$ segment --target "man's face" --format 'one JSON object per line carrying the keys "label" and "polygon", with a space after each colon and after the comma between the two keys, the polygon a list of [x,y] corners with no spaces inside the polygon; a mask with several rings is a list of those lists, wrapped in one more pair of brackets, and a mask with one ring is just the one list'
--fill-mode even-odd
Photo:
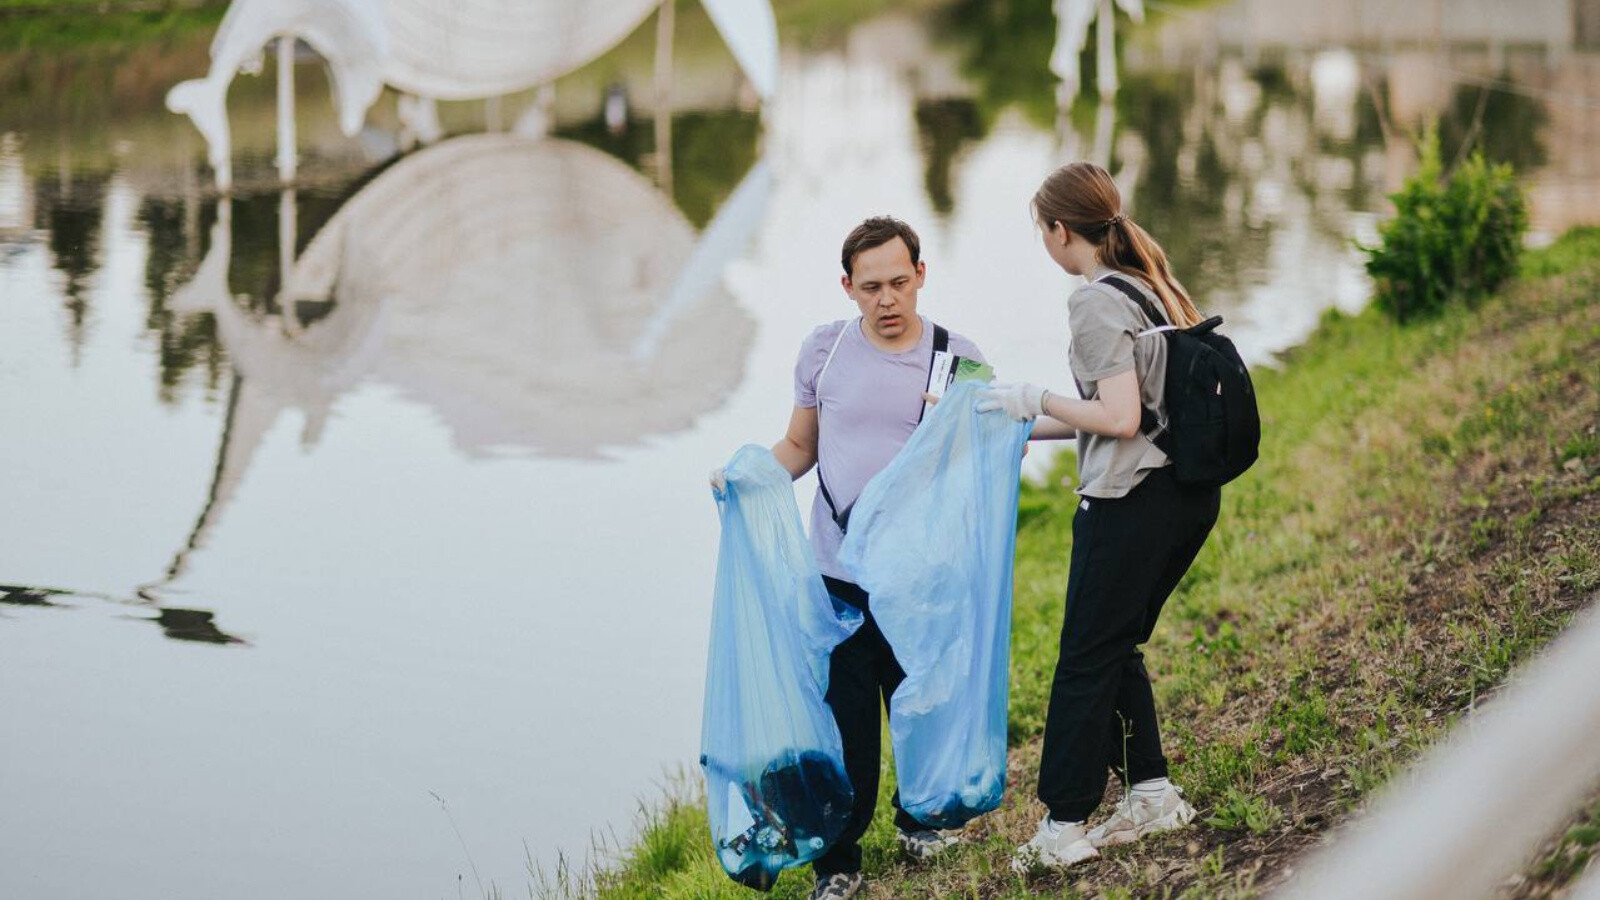
{"label": "man's face", "polygon": [[840,279],[844,289],[857,304],[864,321],[874,334],[885,340],[894,340],[906,334],[916,316],[918,291],[925,281],[925,264],[920,262],[913,264],[909,250],[902,238],[896,237],[885,243],[859,252],[852,263],[853,275]]}

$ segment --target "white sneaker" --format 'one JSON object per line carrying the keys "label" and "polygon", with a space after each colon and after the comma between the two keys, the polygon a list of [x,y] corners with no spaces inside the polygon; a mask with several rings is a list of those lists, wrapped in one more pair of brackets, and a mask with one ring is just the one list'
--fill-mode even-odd
{"label": "white sneaker", "polygon": [[1098,856],[1098,851],[1088,839],[1081,823],[1055,823],[1047,814],[1041,821],[1035,834],[1030,840],[1017,849],[1012,859],[1012,868],[1016,873],[1025,874],[1036,867],[1063,869]]}
{"label": "white sneaker", "polygon": [[1162,793],[1146,798],[1136,791],[1129,791],[1109,818],[1088,832],[1087,840],[1097,848],[1134,842],[1151,834],[1183,827],[1193,820],[1196,810],[1182,798],[1182,789],[1170,784]]}

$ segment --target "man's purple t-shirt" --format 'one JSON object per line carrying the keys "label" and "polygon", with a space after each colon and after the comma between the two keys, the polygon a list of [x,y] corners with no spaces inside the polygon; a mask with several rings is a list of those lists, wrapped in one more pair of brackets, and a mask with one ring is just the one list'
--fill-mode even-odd
{"label": "man's purple t-shirt", "polygon": [[[840,511],[854,503],[869,480],[887,466],[912,434],[921,416],[933,345],[933,324],[922,316],[923,335],[917,346],[898,354],[877,349],[861,332],[860,319],[841,320],[818,327],[803,341],[795,368],[795,405],[819,410],[818,470]],[[842,535],[819,488],[812,507],[811,539],[822,574],[850,582],[851,578],[836,561]],[[984,361],[973,342],[951,331],[949,351],[961,357]],[[818,389],[818,376],[837,341],[837,349]]]}

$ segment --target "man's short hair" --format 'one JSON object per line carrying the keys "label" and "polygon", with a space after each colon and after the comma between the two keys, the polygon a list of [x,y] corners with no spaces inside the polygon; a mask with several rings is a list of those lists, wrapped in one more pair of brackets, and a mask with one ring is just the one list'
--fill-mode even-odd
{"label": "man's short hair", "polygon": [[853,277],[853,260],[861,252],[887,243],[897,237],[904,242],[909,252],[912,263],[916,265],[920,259],[920,241],[917,234],[906,222],[891,216],[876,216],[867,219],[853,229],[844,241],[841,254],[841,261],[847,277]]}

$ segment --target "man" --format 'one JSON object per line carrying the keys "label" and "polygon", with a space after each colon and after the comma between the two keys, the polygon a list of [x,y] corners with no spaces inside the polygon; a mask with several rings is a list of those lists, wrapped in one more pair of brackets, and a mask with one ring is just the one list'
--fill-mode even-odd
{"label": "man", "polygon": [[[845,766],[856,796],[850,819],[838,841],[813,863],[817,881],[811,900],[845,900],[860,891],[861,839],[872,819],[878,791],[881,729],[880,696],[885,710],[904,673],[872,616],[869,597],[838,564],[837,556],[850,508],[868,481],[892,460],[920,422],[934,345],[935,325],[917,314],[918,294],[927,274],[916,232],[904,222],[887,216],[866,219],[847,236],[841,252],[843,290],[856,304],[861,317],[818,326],[802,343],[794,375],[795,404],[786,435],[771,448],[776,458],[797,479],[817,465],[820,485],[812,510],[811,540],[830,595],[863,611],[860,630],[832,651],[827,699],[841,734]],[[925,826],[900,808],[898,794],[894,798],[899,847],[911,858],[926,859],[959,840]],[[960,335],[949,333],[949,352],[982,361],[978,348]]]}

